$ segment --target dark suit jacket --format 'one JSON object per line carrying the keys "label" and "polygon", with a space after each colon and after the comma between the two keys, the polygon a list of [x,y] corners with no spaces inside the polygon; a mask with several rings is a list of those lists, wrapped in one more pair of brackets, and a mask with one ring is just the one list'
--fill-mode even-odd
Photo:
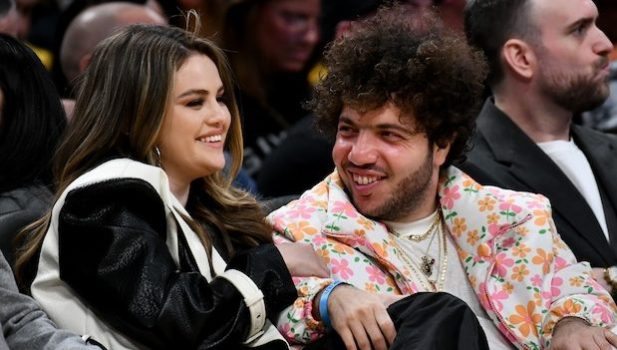
{"label": "dark suit jacket", "polygon": [[459,167],[481,184],[492,185],[515,190],[539,193],[550,199],[553,210],[553,217],[559,233],[579,260],[590,262],[593,267],[604,267],[617,265],[617,178],[617,138],[578,126],[573,126],[571,132],[574,141],[586,156],[595,175],[602,199],[611,243],[607,241],[597,220],[588,204],[572,183],[560,169],[511,119],[494,105],[491,97],[485,103],[477,121],[477,129],[474,138],[474,145],[465,163]]}

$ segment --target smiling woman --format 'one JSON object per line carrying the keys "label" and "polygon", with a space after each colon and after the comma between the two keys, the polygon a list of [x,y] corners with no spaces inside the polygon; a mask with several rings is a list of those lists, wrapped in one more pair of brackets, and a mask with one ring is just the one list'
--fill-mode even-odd
{"label": "smiling woman", "polygon": [[225,164],[223,149],[225,138],[231,122],[231,115],[227,105],[225,91],[215,63],[206,55],[194,55],[189,57],[176,74],[171,95],[171,100],[166,113],[168,117],[164,119],[157,148],[160,153],[160,161],[169,177],[172,190],[181,203],[186,204],[188,197],[190,183],[197,178],[210,175],[222,169]]}
{"label": "smiling woman", "polygon": [[[325,275],[325,270],[310,247],[273,247],[270,231],[254,198],[230,185],[242,161],[242,141],[239,118],[226,59],[216,45],[176,28],[136,25],[127,27],[99,45],[78,89],[74,118],[54,160],[57,171],[58,190],[53,210],[30,231],[22,233],[26,243],[17,262],[18,274],[26,287],[32,279],[31,292],[56,323],[65,328],[90,335],[108,348],[119,349],[152,348],[156,349],[233,348],[287,349],[288,345],[268,321],[295,299],[296,293],[289,272]],[[221,172],[225,164],[224,149],[231,153],[233,160],[229,174]]]}

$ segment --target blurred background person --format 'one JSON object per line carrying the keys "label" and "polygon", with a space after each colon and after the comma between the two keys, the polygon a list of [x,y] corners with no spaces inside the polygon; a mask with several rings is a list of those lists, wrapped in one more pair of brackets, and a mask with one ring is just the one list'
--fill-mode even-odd
{"label": "blurred background person", "polygon": [[[71,24],[87,10],[94,7],[109,3],[128,3],[144,7],[162,17],[166,23],[170,21],[170,18],[182,18],[181,13],[176,0],[124,0],[120,1],[116,0],[67,0],[64,4],[58,17],[54,33],[53,43],[50,49],[53,57],[56,57],[51,68],[52,78],[60,94],[64,98],[72,98],[71,86],[66,77],[62,67],[61,58],[61,48],[65,39],[67,30]],[[110,15],[105,15],[105,9],[102,14],[90,13],[97,17],[100,15],[106,16],[107,24],[112,26],[116,23],[120,24],[118,28],[131,23],[141,23],[139,22],[134,22],[135,17],[143,18],[147,16],[142,14],[136,15],[134,10],[133,19],[129,18],[119,19],[121,14],[117,13],[115,18],[110,18]],[[97,35],[92,33],[95,30],[86,28],[85,30],[89,32],[88,36],[92,37]],[[114,30],[102,29],[109,36]],[[99,26],[105,26],[105,21],[97,20]],[[146,23],[152,21],[150,18]]]}
{"label": "blurred background person", "polygon": [[238,80],[240,109],[243,120],[243,133],[245,144],[245,156],[244,167],[250,176],[256,176],[261,169],[263,159],[277,147],[285,136],[285,130],[307,114],[300,104],[310,95],[310,86],[307,80],[307,74],[312,56],[319,39],[320,0],[230,0],[222,12],[222,31],[218,39],[222,47],[227,50],[233,70]]}
{"label": "blurred background person", "polygon": [[12,37],[0,34],[0,101],[0,249],[11,264],[14,262],[12,240],[22,228],[42,216],[50,207],[53,187],[51,165],[51,159],[60,136],[66,126],[66,118],[58,94],[45,69],[33,51]]}
{"label": "blurred background person", "polygon": [[14,0],[0,0],[0,33],[4,33],[13,36],[17,36],[17,14],[15,5]]}
{"label": "blurred background person", "polygon": [[[95,5],[87,8],[72,20],[65,33],[60,50],[60,63],[69,88],[72,89],[77,78],[84,72],[90,61],[92,53],[97,44],[110,36],[120,28],[133,24],[150,24],[167,25],[167,20],[153,9],[144,5],[126,2],[107,2],[99,5]],[[63,103],[67,112],[67,116],[71,119],[74,102],[69,92],[69,97],[64,99]]]}
{"label": "blurred background person", "polygon": [[77,16],[68,27],[63,39],[60,54],[60,62],[65,76],[71,85],[78,76],[84,71],[90,61],[92,53],[97,44],[111,35],[120,28],[133,24],[149,24],[166,25],[167,21],[163,16],[147,6],[125,2],[111,2],[89,7]]}

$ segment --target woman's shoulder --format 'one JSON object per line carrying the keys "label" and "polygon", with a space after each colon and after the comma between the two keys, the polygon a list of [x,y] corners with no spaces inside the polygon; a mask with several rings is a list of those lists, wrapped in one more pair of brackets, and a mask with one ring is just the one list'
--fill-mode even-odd
{"label": "woman's shoulder", "polygon": [[114,183],[130,183],[136,186],[148,184],[158,192],[168,189],[168,179],[165,173],[161,168],[127,158],[116,158],[104,162],[81,175],[68,186],[65,192],[67,193],[79,188],[88,187],[96,184],[96,187],[106,187],[113,186]]}

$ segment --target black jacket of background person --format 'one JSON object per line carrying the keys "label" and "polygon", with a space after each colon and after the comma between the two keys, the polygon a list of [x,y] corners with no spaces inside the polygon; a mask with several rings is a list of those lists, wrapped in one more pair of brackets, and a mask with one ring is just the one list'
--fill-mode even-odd
{"label": "black jacket of background person", "polygon": [[617,137],[574,125],[571,130],[573,140],[586,156],[593,172],[600,192],[610,238],[610,244],[606,239],[602,230],[590,206],[572,183],[554,162],[504,113],[495,106],[493,101],[490,97],[485,103],[477,121],[477,127],[473,142],[473,147],[461,169],[481,184],[497,186],[518,191],[540,193],[550,200],[553,211],[553,216],[558,232],[574,253],[578,260],[590,262],[592,267],[605,267],[617,265],[617,173]]}

